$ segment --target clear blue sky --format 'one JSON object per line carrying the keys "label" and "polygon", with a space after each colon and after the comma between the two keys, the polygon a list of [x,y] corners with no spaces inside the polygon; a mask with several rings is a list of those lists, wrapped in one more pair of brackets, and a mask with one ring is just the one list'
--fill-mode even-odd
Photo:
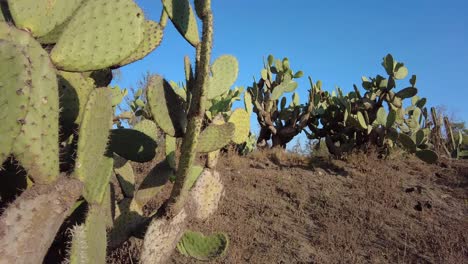
{"label": "clear blue sky", "polygon": [[[321,79],[324,84],[324,89],[331,90],[338,86],[349,92],[355,82],[359,87],[361,75],[372,76],[385,73],[380,64],[382,57],[391,52],[396,59],[405,63],[411,74],[417,74],[420,95],[428,98],[429,105],[444,105],[460,119],[468,122],[468,0],[455,0],[437,1],[433,0],[389,1],[373,0],[339,1],[293,0],[289,1],[271,0],[212,0],[215,23],[213,58],[229,53],[237,57],[240,67],[239,76],[235,85],[242,86],[251,85],[254,74],[258,79],[263,63],[263,57],[271,53],[276,57],[288,57],[293,71],[302,70],[316,80]],[[135,87],[145,72],[159,73],[169,80],[181,81],[184,79],[183,60],[184,55],[190,55],[193,59],[194,49],[186,43],[169,21],[162,45],[145,59],[122,68],[122,78],[114,83],[123,88]],[[145,12],[146,17],[158,21],[161,10],[161,3],[157,0],[135,0]],[[299,90],[303,102],[309,87],[306,76],[299,81]],[[405,80],[399,85],[403,89],[409,82]],[[258,132],[258,125],[254,124],[253,130]]]}

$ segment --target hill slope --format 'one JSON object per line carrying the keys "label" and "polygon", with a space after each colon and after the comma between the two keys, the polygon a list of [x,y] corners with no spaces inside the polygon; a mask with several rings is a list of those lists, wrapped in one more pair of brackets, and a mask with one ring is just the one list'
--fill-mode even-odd
{"label": "hill slope", "polygon": [[[226,193],[216,214],[204,223],[193,223],[191,229],[207,233],[222,231],[229,235],[230,243],[227,255],[214,263],[436,263],[468,263],[468,162],[442,161],[441,166],[427,165],[412,157],[403,157],[399,160],[380,160],[368,155],[357,154],[349,156],[346,161],[334,161],[317,158],[311,162],[300,156],[273,151],[255,153],[245,159],[231,155],[224,157],[219,166],[226,188]],[[132,261],[136,264],[139,248],[135,242],[127,243],[110,255],[109,263],[131,263],[130,256],[134,257]],[[175,252],[170,263],[197,263]]]}

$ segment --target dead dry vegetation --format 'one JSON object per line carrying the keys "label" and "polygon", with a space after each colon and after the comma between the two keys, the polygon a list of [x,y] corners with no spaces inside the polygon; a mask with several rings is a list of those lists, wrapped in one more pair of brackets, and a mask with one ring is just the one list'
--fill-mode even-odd
{"label": "dead dry vegetation", "polygon": [[[227,190],[216,214],[204,223],[192,223],[190,229],[206,233],[221,231],[227,233],[230,239],[228,253],[213,263],[468,263],[468,161],[442,160],[439,165],[428,165],[409,155],[398,155],[390,160],[380,160],[373,154],[353,154],[340,161],[317,157],[311,158],[279,150],[256,151],[245,158],[227,153],[218,164]],[[109,254],[108,263],[138,263],[140,244],[138,238],[133,238]],[[170,263],[197,263],[192,259],[174,253]],[[151,204],[156,207],[164,197],[160,197]],[[145,173],[145,168],[141,167],[136,172]]]}

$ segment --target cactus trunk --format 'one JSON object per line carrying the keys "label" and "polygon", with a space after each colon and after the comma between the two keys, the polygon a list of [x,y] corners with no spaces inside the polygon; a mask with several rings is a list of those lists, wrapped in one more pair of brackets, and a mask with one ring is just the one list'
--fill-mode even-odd
{"label": "cactus trunk", "polygon": [[210,67],[211,53],[213,37],[213,16],[210,8],[210,1],[205,1],[205,11],[202,18],[203,24],[203,33],[202,40],[197,47],[197,53],[196,78],[192,92],[193,96],[188,114],[188,120],[187,131],[182,143],[180,161],[177,172],[176,179],[169,202],[168,212],[173,215],[177,215],[184,205],[188,195],[187,183],[186,179],[194,162],[198,140],[198,136],[201,132],[202,122],[204,117],[206,96]]}
{"label": "cactus trunk", "polygon": [[36,185],[22,193],[3,213],[0,219],[0,249],[1,263],[41,263],[54,239],[58,230],[69,213],[69,211],[81,194],[83,188],[83,184],[77,180],[61,177],[54,185]]}

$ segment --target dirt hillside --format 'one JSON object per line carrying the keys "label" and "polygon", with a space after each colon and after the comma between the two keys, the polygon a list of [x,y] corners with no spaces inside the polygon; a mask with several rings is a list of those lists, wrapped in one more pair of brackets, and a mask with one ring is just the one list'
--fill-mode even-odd
{"label": "dirt hillside", "polygon": [[[438,165],[428,165],[410,156],[401,156],[392,160],[379,160],[372,155],[354,154],[341,161],[324,158],[308,158],[279,151],[255,152],[246,158],[230,155],[223,157],[219,166],[227,190],[216,214],[204,223],[191,223],[191,229],[207,234],[220,231],[228,234],[230,242],[227,254],[212,263],[468,263],[468,162],[454,161],[443,161]],[[110,254],[108,263],[138,263],[139,241],[134,239]],[[175,252],[169,263],[199,263]]]}

